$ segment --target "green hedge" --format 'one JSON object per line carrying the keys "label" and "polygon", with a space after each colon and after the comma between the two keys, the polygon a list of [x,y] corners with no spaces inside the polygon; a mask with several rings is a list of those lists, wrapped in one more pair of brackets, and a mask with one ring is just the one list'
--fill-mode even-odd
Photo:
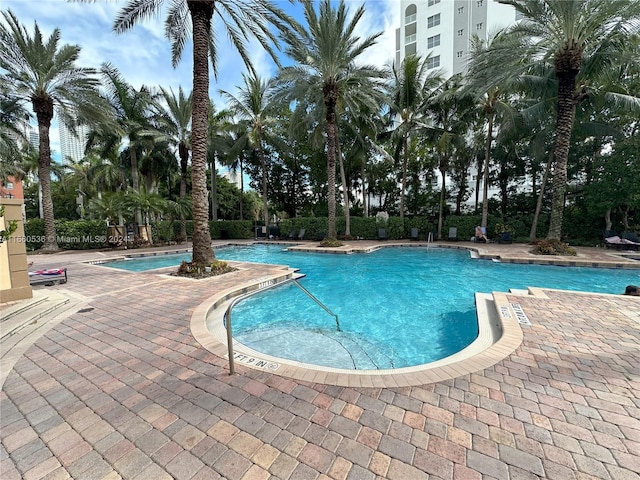
{"label": "green hedge", "polygon": [[[103,221],[81,220],[56,220],[55,223],[58,246],[62,249],[67,250],[79,250],[104,248],[108,246],[107,241],[107,227]],[[36,250],[42,247],[44,234],[44,223],[42,219],[29,219],[24,224],[26,240],[26,246],[29,251]]]}
{"label": "green hedge", "polygon": [[221,220],[217,221],[213,221],[209,222],[210,235],[212,239],[246,239],[253,238],[254,234],[252,221],[248,220]]}
{"label": "green hedge", "polygon": [[[418,228],[421,239],[427,239],[429,232],[437,231],[437,220],[426,217],[407,217],[403,220],[398,217],[390,217],[385,224],[378,224],[375,217],[359,217],[351,216],[350,221],[351,237],[356,238],[374,240],[378,238],[378,228],[384,227],[389,240],[408,239],[412,228]],[[106,236],[108,231],[103,221],[78,220],[55,220],[59,248],[73,250],[92,249],[109,247]],[[566,209],[564,231],[567,238],[573,244],[595,245],[599,240],[599,230],[597,225],[586,225],[575,211]],[[209,223],[211,239],[254,239],[254,223],[249,220],[222,220]],[[289,232],[305,229],[305,239],[314,239],[328,231],[328,219],[324,217],[299,217],[280,221],[280,238],[287,238]],[[522,214],[504,220],[498,215],[488,215],[487,236],[491,239],[498,238],[494,227],[499,223],[507,224],[511,227],[514,238],[522,242],[527,242],[534,214]],[[449,227],[457,227],[458,240],[467,240],[474,235],[475,227],[481,223],[481,215],[449,215],[444,219],[442,234],[446,239]],[[180,221],[159,221],[151,225],[154,243],[159,244],[174,241],[180,236]],[[26,247],[29,251],[41,248],[43,244],[44,224],[41,219],[30,219],[25,222]],[[540,215],[538,237],[544,238],[548,230],[548,215]],[[336,219],[336,229],[338,238],[345,238],[345,217],[341,216]],[[193,221],[186,221],[187,236],[191,239],[193,232]]]}

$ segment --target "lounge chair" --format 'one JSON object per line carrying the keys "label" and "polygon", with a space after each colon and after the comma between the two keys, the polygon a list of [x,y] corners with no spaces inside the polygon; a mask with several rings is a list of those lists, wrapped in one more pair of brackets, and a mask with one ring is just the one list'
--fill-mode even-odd
{"label": "lounge chair", "polygon": [[382,228],[379,228],[378,231],[378,240],[387,240],[387,238],[386,229]]}
{"label": "lounge chair", "polygon": [[640,247],[640,242],[635,242],[631,240],[625,238],[621,238],[618,236],[613,236],[604,239],[605,247],[619,249],[619,250],[623,249],[630,250],[638,250]]}
{"label": "lounge chair", "polygon": [[298,232],[295,230],[291,230],[289,233],[287,238],[290,240],[293,240],[297,238]]}
{"label": "lounge chair", "polygon": [[631,241],[635,243],[640,243],[640,240],[636,232],[624,232],[623,231],[622,236],[623,239]]}
{"label": "lounge chair", "polygon": [[300,240],[303,240],[305,235],[306,231],[305,229],[300,229],[298,236],[299,241]]}
{"label": "lounge chair", "polygon": [[63,284],[67,282],[67,267],[61,267],[63,268],[46,269],[28,272],[29,280],[31,285],[43,284],[48,285],[53,285],[54,283]]}
{"label": "lounge chair", "polygon": [[457,235],[457,227],[450,227],[447,239],[449,241],[456,241],[458,240]]}
{"label": "lounge chair", "polygon": [[413,241],[418,241],[419,239],[419,229],[417,228],[412,228],[411,230],[411,234],[410,239]]}

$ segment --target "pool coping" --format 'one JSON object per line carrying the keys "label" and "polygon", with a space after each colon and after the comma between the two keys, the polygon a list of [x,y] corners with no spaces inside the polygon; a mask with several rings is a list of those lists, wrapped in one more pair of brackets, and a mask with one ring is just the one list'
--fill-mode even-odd
{"label": "pool coping", "polygon": [[[361,387],[396,387],[420,385],[454,378],[490,367],[516,350],[523,340],[523,332],[517,320],[517,316],[504,294],[476,294],[476,303],[478,315],[479,336],[472,344],[456,354],[428,364],[395,369],[375,370],[350,370],[319,366],[280,358],[255,351],[234,339],[232,343],[236,365],[266,371],[278,375],[299,380],[340,386]],[[197,306],[191,317],[190,328],[194,337],[204,348],[218,356],[229,359],[227,333],[224,320],[228,308],[237,300],[253,293],[277,286],[297,276],[296,270],[281,267],[280,271],[228,288],[213,295]],[[504,308],[492,307],[498,303]]]}
{"label": "pool coping", "polygon": [[[233,339],[234,355],[243,367],[267,370],[271,373],[300,380],[340,386],[361,387],[390,387],[411,386],[451,379],[487,368],[502,360],[518,348],[523,339],[522,328],[530,328],[528,320],[518,308],[519,304],[510,301],[506,296],[530,295],[546,297],[542,288],[530,288],[526,290],[483,294],[475,293],[480,336],[470,346],[451,356],[428,364],[391,370],[366,370],[358,371],[319,366],[283,359],[255,351]],[[501,255],[484,252],[478,246],[459,244],[428,244],[424,242],[375,244],[371,245],[346,245],[330,249],[314,244],[274,241],[256,241],[251,244],[273,244],[286,245],[290,250],[334,254],[370,253],[383,248],[396,247],[406,248],[429,247],[467,250],[473,258],[511,263],[603,268],[640,269],[640,265],[624,264],[617,260],[592,262],[578,257],[564,258],[530,258],[518,256],[505,257]],[[264,288],[270,288],[281,282],[262,279],[235,286],[212,296],[198,306],[192,315],[191,324],[192,334],[203,347],[219,356],[229,359],[224,318],[226,310],[239,297]],[[497,328],[501,333],[490,345],[487,341],[491,328]],[[223,245],[235,245],[230,242]]]}

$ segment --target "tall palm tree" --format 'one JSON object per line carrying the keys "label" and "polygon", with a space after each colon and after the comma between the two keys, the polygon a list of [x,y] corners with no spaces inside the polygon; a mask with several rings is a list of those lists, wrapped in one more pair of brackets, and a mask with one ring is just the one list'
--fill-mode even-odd
{"label": "tall palm tree", "polygon": [[236,125],[232,123],[232,115],[230,109],[225,109],[217,111],[214,103],[212,101],[210,105],[209,116],[208,146],[207,158],[210,165],[211,199],[211,219],[217,221],[218,202],[217,195],[217,173],[216,162],[219,161],[225,165],[229,166],[229,152],[235,143],[232,132],[235,132]]}
{"label": "tall palm tree", "polygon": [[[160,126],[169,141],[177,150],[180,168],[180,186],[179,197],[182,202],[184,202],[186,195],[188,164],[190,145],[192,110],[192,94],[186,95],[180,85],[177,96],[173,91],[173,89],[167,90],[161,87],[162,96],[167,108],[160,108],[158,111]],[[187,234],[185,220],[181,217],[181,230],[180,237],[186,239]]]}
{"label": "tall palm tree", "polygon": [[[104,63],[101,69],[106,95],[118,128],[114,129],[111,125],[102,125],[98,127],[98,133],[104,142],[107,150],[121,141],[124,136],[128,141],[128,152],[131,168],[131,186],[136,191],[140,190],[139,156],[145,146],[151,148],[155,140],[164,139],[163,134],[152,126],[152,116],[155,98],[148,87],[143,86],[139,89],[135,88],[124,79],[118,69],[109,63]],[[141,211],[137,210],[135,219],[138,226],[143,224]],[[94,137],[90,133],[90,139]]]}
{"label": "tall palm tree", "polygon": [[546,61],[553,63],[557,80],[557,103],[555,136],[552,154],[554,167],[553,178],[552,210],[547,238],[551,240],[561,240],[562,226],[567,180],[567,164],[571,137],[578,103],[586,97],[587,85],[586,79],[597,70],[609,69],[620,63],[624,50],[625,39],[629,34],[638,32],[640,23],[640,2],[633,0],[498,0],[502,3],[512,5],[524,18],[507,32],[514,43],[505,44],[498,50],[507,58],[517,55],[516,61],[511,63],[511,68],[500,69],[506,74],[518,74],[526,70],[527,66],[522,58],[533,59],[537,62]]}
{"label": "tall palm tree", "polygon": [[482,199],[482,216],[481,225],[486,227],[488,219],[488,192],[492,145],[494,138],[494,129],[505,131],[521,126],[519,114],[508,101],[508,94],[514,90],[509,82],[499,85],[492,85],[486,76],[491,75],[491,70],[485,68],[484,62],[487,50],[491,48],[498,48],[499,44],[503,39],[502,30],[489,35],[486,42],[474,34],[471,40],[471,54],[468,78],[468,86],[477,100],[478,107],[484,118],[486,125],[485,153],[482,171],[483,194]]}
{"label": "tall palm tree", "polygon": [[437,236],[441,239],[444,209],[446,199],[446,176],[449,170],[451,161],[456,149],[464,147],[465,140],[475,116],[475,108],[472,95],[462,89],[461,78],[457,75],[450,78],[443,83],[438,94],[429,104],[429,110],[432,118],[431,126],[427,129],[435,147],[438,157],[438,166],[441,177],[441,188]]}
{"label": "tall palm tree", "polygon": [[56,28],[46,40],[35,22],[33,37],[9,9],[3,12],[4,21],[0,26],[0,82],[7,86],[9,98],[17,99],[21,102],[30,102],[36,115],[39,133],[39,164],[38,173],[40,186],[42,190],[45,241],[41,249],[47,251],[58,251],[51,193],[51,164],[50,127],[55,107],[63,122],[73,127],[76,118],[83,120],[102,118],[105,109],[98,92],[99,82],[94,69],[78,67],[76,63],[80,52],[80,47],[76,45],[60,45],[61,31]]}
{"label": "tall palm tree", "polygon": [[390,100],[390,120],[394,125],[393,134],[396,151],[394,156],[396,160],[402,159],[402,173],[400,203],[400,218],[404,218],[409,146],[410,137],[419,132],[427,129],[426,123],[427,110],[429,102],[436,93],[442,79],[438,70],[429,70],[427,65],[428,57],[424,59],[413,55],[405,58],[400,66],[392,65],[393,77],[389,86]]}
{"label": "tall palm tree", "polygon": [[181,59],[189,34],[193,39],[192,134],[191,138],[192,158],[192,193],[194,226],[193,237],[193,262],[199,265],[209,265],[214,258],[208,222],[208,203],[206,179],[208,118],[209,106],[209,70],[208,63],[210,58],[216,77],[218,56],[217,37],[211,24],[215,14],[220,21],[220,25],[226,32],[229,39],[249,69],[253,71],[246,42],[251,38],[255,38],[275,60],[276,56],[271,46],[278,40],[270,25],[274,25],[282,31],[292,22],[282,11],[267,0],[158,0],[129,0],[117,16],[114,27],[116,32],[121,33],[130,29],[139,21],[157,15],[165,2],[169,4],[165,26],[165,34],[172,44],[172,62],[175,67]]}
{"label": "tall palm tree", "polygon": [[263,214],[265,221],[265,225],[269,225],[268,204],[268,175],[265,151],[265,142],[273,139],[270,130],[275,120],[274,116],[276,105],[271,94],[272,88],[270,82],[254,75],[243,75],[244,86],[238,89],[237,96],[225,91],[219,92],[227,101],[229,110],[240,120],[241,128],[237,131],[242,132],[236,142],[236,148],[231,151],[233,157],[236,150],[254,150],[260,162],[262,173],[262,186]]}
{"label": "tall palm tree", "polygon": [[2,158],[2,162],[0,162],[0,179],[5,180],[9,176],[20,176],[22,172],[18,165],[21,158],[20,143],[25,144],[27,140],[24,133],[24,128],[28,123],[29,115],[22,105],[17,99],[9,97],[6,91],[8,87],[3,85],[0,89],[0,158]]}
{"label": "tall palm tree", "polygon": [[324,112],[327,148],[328,198],[328,212],[329,220],[327,240],[336,240],[336,205],[335,184],[336,154],[338,150],[338,121],[339,107],[340,103],[356,105],[375,102],[378,98],[377,91],[372,80],[381,78],[384,74],[375,66],[356,64],[358,57],[374,44],[382,32],[377,33],[360,40],[355,31],[365,11],[364,6],[360,6],[351,18],[343,0],[340,0],[338,7],[333,9],[330,0],[320,0],[318,13],[311,0],[301,0],[304,7],[304,15],[307,26],[297,25],[293,30],[285,32],[283,39],[286,44],[286,54],[296,62],[294,66],[286,67],[279,72],[280,92],[288,91],[292,98],[303,99],[317,99],[315,107]]}

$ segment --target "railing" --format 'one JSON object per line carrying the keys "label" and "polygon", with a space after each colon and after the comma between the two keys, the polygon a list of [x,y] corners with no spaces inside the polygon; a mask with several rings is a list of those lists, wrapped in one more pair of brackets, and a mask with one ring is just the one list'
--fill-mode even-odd
{"label": "railing", "polygon": [[427,248],[429,248],[429,245],[433,243],[433,232],[429,232],[428,234],[427,241]]}
{"label": "railing", "polygon": [[[243,296],[236,297],[227,308],[224,316],[226,327],[229,362],[229,369],[230,375],[234,375],[235,371],[233,345],[232,322],[232,317],[231,312],[236,303],[245,298],[248,295],[241,295]],[[293,282],[307,295],[317,304],[328,313],[335,318],[338,333],[342,331],[339,322],[338,315],[334,314],[331,310],[312,294],[295,279],[292,279]]]}
{"label": "railing", "polygon": [[294,278],[292,281],[317,304],[322,308],[328,313],[335,318],[338,333],[342,331],[339,322],[338,315],[334,314],[331,310],[312,294],[296,280]]}

